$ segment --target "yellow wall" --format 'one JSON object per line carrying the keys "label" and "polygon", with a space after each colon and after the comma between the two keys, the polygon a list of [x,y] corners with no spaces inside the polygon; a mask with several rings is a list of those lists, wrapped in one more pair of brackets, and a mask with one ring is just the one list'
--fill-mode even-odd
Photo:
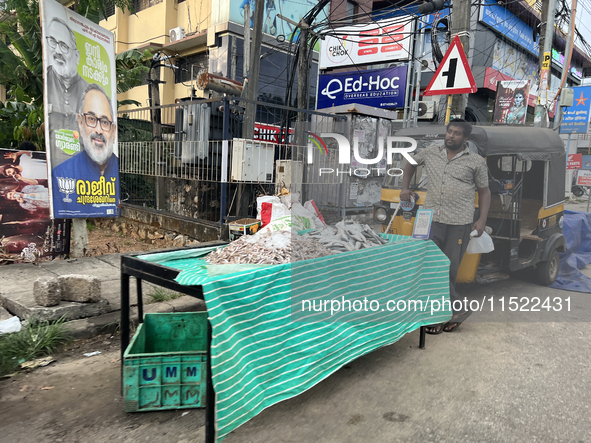
{"label": "yellow wall", "polygon": [[[99,24],[115,34],[115,52],[119,53],[131,49],[146,46],[151,43],[163,45],[169,44],[169,30],[176,27],[184,27],[187,35],[204,31],[210,26],[212,0],[188,0],[178,5],[175,0],[165,0],[160,3],[134,14],[117,9],[114,15]],[[174,83],[174,72],[167,68],[161,68],[161,79],[167,83],[160,85],[160,92],[161,104],[171,104],[178,98],[190,96],[190,88],[183,85]],[[143,85],[118,96],[118,100],[132,99],[141,103],[143,107],[148,105],[148,85]],[[163,51],[171,55],[178,53],[185,56],[206,50],[206,47],[196,47],[181,51],[168,51],[163,47]],[[121,110],[130,110],[134,107],[122,107]],[[191,24],[189,29],[189,15]],[[200,90],[196,94],[200,96]]]}

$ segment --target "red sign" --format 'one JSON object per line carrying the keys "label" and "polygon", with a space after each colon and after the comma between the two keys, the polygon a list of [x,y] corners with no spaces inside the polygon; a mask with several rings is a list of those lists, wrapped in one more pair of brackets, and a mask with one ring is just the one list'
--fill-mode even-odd
{"label": "red sign", "polygon": [[288,132],[288,141],[285,140],[285,127],[283,130],[283,136],[281,137],[281,141],[279,141],[280,137],[281,129],[279,126],[271,125],[260,123],[255,123],[254,134],[254,140],[266,141],[278,144],[290,144],[293,132],[295,131],[291,127]]}
{"label": "red sign", "polygon": [[568,156],[567,169],[581,169],[582,167],[582,154],[569,154]]}
{"label": "red sign", "polygon": [[591,170],[579,170],[577,174],[577,185],[582,186],[591,186]]}

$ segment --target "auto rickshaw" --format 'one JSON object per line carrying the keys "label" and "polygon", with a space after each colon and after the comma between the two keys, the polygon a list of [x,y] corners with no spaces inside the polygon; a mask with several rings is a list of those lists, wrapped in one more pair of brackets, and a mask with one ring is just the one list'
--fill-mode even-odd
{"label": "auto rickshaw", "polygon": [[[528,127],[474,126],[467,148],[485,157],[489,171],[489,187],[491,191],[491,204],[486,224],[495,245],[495,250],[487,254],[465,254],[458,273],[457,281],[461,283],[476,281],[483,283],[494,281],[507,277],[507,273],[531,267],[536,268],[539,281],[546,286],[555,282],[559,269],[559,252],[565,252],[566,241],[562,231],[565,194],[565,175],[566,155],[562,139],[553,130]],[[412,236],[416,212],[423,206],[428,190],[428,179],[424,167],[418,166],[410,187],[418,198],[411,210],[407,204],[397,212],[388,233]],[[374,220],[382,225],[382,233],[386,230],[399,203],[402,178],[386,175],[382,188],[380,203],[374,204],[373,211]],[[409,137],[417,141],[417,152],[431,145],[442,146],[446,131],[445,125],[401,129],[395,135]],[[475,221],[478,217],[478,194],[476,193]]]}

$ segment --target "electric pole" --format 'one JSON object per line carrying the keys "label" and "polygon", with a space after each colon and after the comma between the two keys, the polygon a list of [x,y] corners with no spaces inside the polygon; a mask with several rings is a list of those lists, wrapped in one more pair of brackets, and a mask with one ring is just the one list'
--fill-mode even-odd
{"label": "electric pole", "polygon": [[[542,21],[540,28],[540,40],[539,63],[540,79],[534,119],[534,127],[546,127],[547,119],[546,107],[547,101],[547,92],[550,85],[551,61],[552,60],[551,53],[553,40],[554,28],[555,0],[542,1]],[[563,68],[568,70],[568,65]]]}
{"label": "electric pole", "polygon": [[[455,0],[453,4],[451,26],[451,38],[453,39],[455,35],[459,36],[463,47],[464,53],[468,55],[470,44],[470,36],[469,32],[470,28],[471,6],[471,0]],[[451,104],[451,109],[454,114],[460,114],[460,118],[464,118],[466,108],[468,99],[468,94],[453,94]],[[449,105],[449,98],[448,100],[448,107]]]}
{"label": "electric pole", "polygon": [[[307,109],[308,97],[309,67],[308,52],[308,24],[303,21],[300,24],[298,63],[297,94],[297,107],[301,109]],[[296,145],[300,147],[304,147],[306,138],[304,131],[305,131],[305,123],[307,120],[307,114],[299,112],[297,118],[296,141]]]}
{"label": "electric pole", "polygon": [[[260,72],[260,57],[262,42],[262,33],[264,14],[264,0],[256,0],[253,36],[253,40],[251,48],[249,68],[248,79],[246,90],[246,98],[250,100],[256,101],[258,97],[258,83]],[[243,139],[254,139],[254,129],[256,113],[256,105],[253,103],[246,103],[244,122]],[[245,46],[251,43],[245,40],[244,43]]]}

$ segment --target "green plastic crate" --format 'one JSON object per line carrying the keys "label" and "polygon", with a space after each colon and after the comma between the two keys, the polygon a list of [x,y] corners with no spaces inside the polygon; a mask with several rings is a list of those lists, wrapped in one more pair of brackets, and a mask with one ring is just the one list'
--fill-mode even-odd
{"label": "green plastic crate", "polygon": [[124,355],[123,381],[124,407],[126,412],[134,412],[205,407],[206,381],[207,312],[195,312],[193,313],[170,313],[146,314]]}

